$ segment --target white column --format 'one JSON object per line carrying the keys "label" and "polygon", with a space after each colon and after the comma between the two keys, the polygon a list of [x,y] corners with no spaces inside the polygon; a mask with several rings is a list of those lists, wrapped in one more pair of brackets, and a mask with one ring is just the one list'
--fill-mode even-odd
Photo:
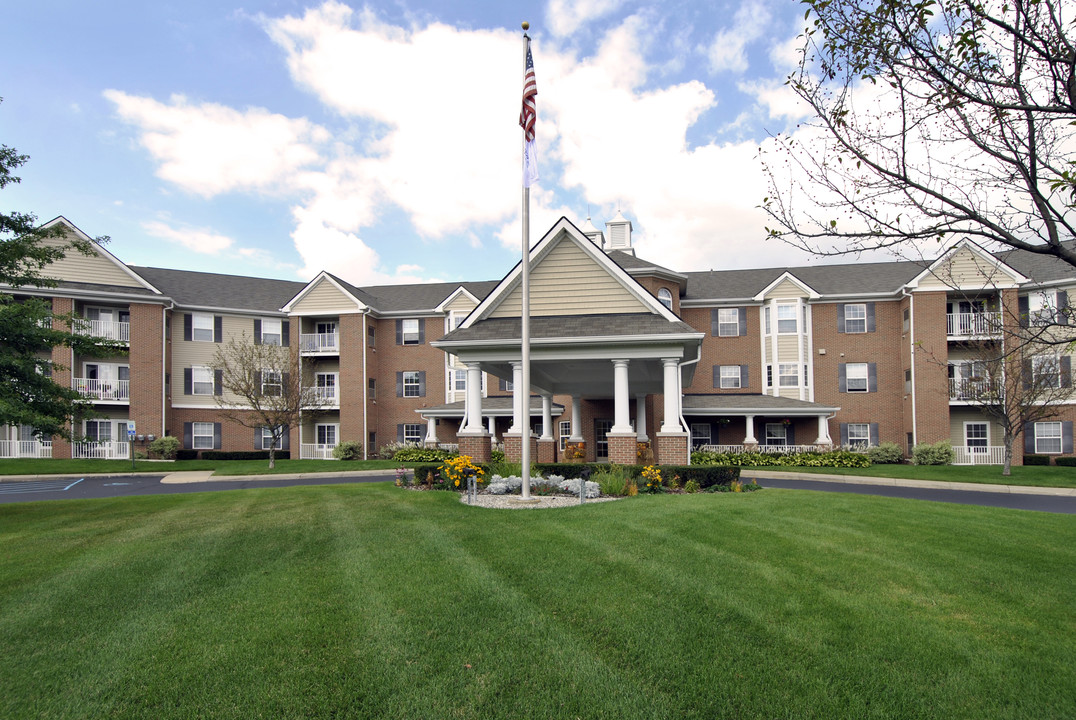
{"label": "white column", "polygon": [[662,358],[663,370],[664,415],[661,432],[666,433],[674,433],[684,431],[679,422],[680,406],[680,399],[678,377],[678,361],[674,358]]}
{"label": "white column", "polygon": [[814,444],[824,445],[833,444],[828,431],[828,415],[818,415],[818,436]]}
{"label": "white column", "polygon": [[542,396],[542,433],[540,439],[546,441],[552,440],[552,396],[543,394]]}
{"label": "white column", "polygon": [[638,442],[648,442],[649,440],[646,431],[646,395],[638,395],[636,398],[636,412],[637,438]]}
{"label": "white column", "polygon": [[513,421],[508,433],[522,433],[527,424],[524,418],[524,399],[526,396],[522,387],[522,363],[518,362],[512,362],[513,374]]}
{"label": "white column", "polygon": [[425,440],[426,443],[436,444],[439,442],[437,437],[436,426],[436,418],[432,417],[427,417],[427,434]]}
{"label": "white column", "polygon": [[612,361],[614,366],[614,424],[609,431],[613,433],[625,433],[633,431],[630,424],[629,390],[628,369],[629,361],[625,359],[617,359]]}
{"label": "white column", "polygon": [[482,417],[482,376],[480,367],[478,363],[467,363],[467,372],[466,388],[467,400],[466,405],[468,414],[465,432],[479,434],[483,432]]}
{"label": "white column", "polygon": [[581,398],[577,396],[572,396],[572,403],[571,428],[571,435],[568,441],[574,443],[583,442],[581,412]]}
{"label": "white column", "polygon": [[492,415],[488,417],[488,431],[491,437],[493,442],[497,442],[496,433],[496,418]]}
{"label": "white column", "polygon": [[754,415],[748,415],[745,417],[746,433],[744,440],[744,444],[753,443],[757,444],[757,440],[754,434]]}

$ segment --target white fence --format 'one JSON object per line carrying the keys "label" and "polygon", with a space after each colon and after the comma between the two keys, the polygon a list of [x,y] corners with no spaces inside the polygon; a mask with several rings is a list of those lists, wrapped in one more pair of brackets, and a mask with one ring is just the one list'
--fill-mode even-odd
{"label": "white fence", "polygon": [[985,401],[997,399],[993,384],[988,380],[978,380],[949,378],[949,400]]}
{"label": "white fence", "polygon": [[1001,332],[1001,312],[982,312],[978,313],[947,313],[947,336],[970,337],[996,335]]}
{"label": "white fence", "polygon": [[311,459],[330,460],[334,459],[333,452],[336,444],[309,444],[305,443],[300,445],[300,459]]}
{"label": "white fence", "polygon": [[954,446],[954,465],[1002,465],[1004,461],[1004,446],[978,447]]}
{"label": "white fence", "polygon": [[310,388],[313,392],[314,399],[321,405],[337,405],[339,401],[337,393],[337,388],[334,386],[320,386]]}
{"label": "white fence", "polygon": [[72,457],[80,459],[129,459],[130,444],[126,442],[78,442],[72,444]]}
{"label": "white fence", "polygon": [[72,378],[72,387],[84,397],[96,400],[129,402],[130,397],[129,390],[129,380],[104,380],[84,378]]}
{"label": "white fence", "polygon": [[32,440],[30,441],[0,441],[0,458],[52,458],[52,441],[46,441]]}
{"label": "white fence", "polygon": [[[755,452],[766,453],[785,454],[811,452],[816,452],[831,449],[827,446],[821,446],[813,445],[759,445],[752,450]],[[710,452],[727,453],[738,453],[746,451],[744,445],[728,445],[709,444],[700,446],[694,449]]]}
{"label": "white fence", "polygon": [[339,335],[336,333],[316,333],[314,334],[301,334],[300,339],[300,350],[304,353],[332,353],[339,352]]}
{"label": "white fence", "polygon": [[75,321],[72,329],[76,334],[92,336],[120,342],[129,342],[130,337],[130,323],[105,320],[96,320],[80,319]]}

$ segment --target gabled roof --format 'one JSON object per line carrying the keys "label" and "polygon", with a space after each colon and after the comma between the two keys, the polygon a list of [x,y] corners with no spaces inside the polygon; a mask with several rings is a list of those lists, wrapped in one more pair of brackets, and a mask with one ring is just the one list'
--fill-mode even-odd
{"label": "gabled roof", "polygon": [[1029,279],[1002,261],[997,257],[989,253],[977,244],[965,238],[956,243],[921,272],[917,276],[907,283],[908,287],[915,288],[925,279],[934,277],[945,282],[943,278],[937,274],[938,269],[942,267],[956,256],[961,250],[966,250],[974,255],[976,259],[1009,279],[1013,285],[1027,283]]}
{"label": "gabled roof", "polygon": [[481,302],[481,298],[477,297],[463,285],[461,285],[443,300],[435,309],[439,312],[447,312],[447,306],[460,296],[465,296],[477,305]]}
{"label": "gabled roof", "polygon": [[[656,315],[643,313],[585,315],[534,317],[530,319],[530,331],[532,342],[549,339],[590,340],[603,343],[637,341],[641,336],[661,340],[686,337],[697,338],[702,336],[697,329],[680,320],[670,322]],[[435,347],[455,343],[472,343],[514,341],[518,345],[521,335],[521,318],[490,318],[466,327],[461,326],[434,343]]]}
{"label": "gabled roof", "polygon": [[80,239],[91,244],[95,252],[137,283],[141,287],[146,289],[156,294],[161,294],[158,288],[133,271],[131,267],[122,262],[94,239],[89,236],[62,215],[42,225],[42,229],[50,229],[57,226],[62,226]]}
{"label": "gabled roof", "polygon": [[[1055,256],[1031,252],[1023,250],[1010,250],[996,253],[997,258],[1010,267],[1028,277],[1030,282],[1036,283],[1053,284],[1066,281],[1076,282],[1076,268],[1067,262]],[[1076,245],[1076,241],[1062,243],[1072,250]]]}
{"label": "gabled roof", "polygon": [[461,287],[478,299],[485,298],[496,285],[497,281],[479,281],[475,282],[462,282],[432,283],[380,286],[367,286],[360,289],[371,297],[371,304],[381,312],[396,314],[410,312],[433,312],[453,293]]}
{"label": "gabled roof", "polygon": [[345,282],[327,272],[323,271],[308,283],[286,303],[280,308],[284,312],[292,312],[300,302],[323,283],[328,283],[334,287],[349,300],[355,303],[355,310],[365,310],[370,304],[360,296],[368,296]]}
{"label": "gabled roof", "polygon": [[820,297],[820,293],[805,283],[790,272],[786,271],[759,292],[752,299],[756,301],[761,301],[773,290],[781,284],[787,281],[799,288],[811,299],[816,299]]}
{"label": "gabled roof", "polygon": [[150,281],[179,305],[194,308],[243,310],[276,314],[284,304],[307,284],[300,282],[191,271],[132,266],[133,270]]}

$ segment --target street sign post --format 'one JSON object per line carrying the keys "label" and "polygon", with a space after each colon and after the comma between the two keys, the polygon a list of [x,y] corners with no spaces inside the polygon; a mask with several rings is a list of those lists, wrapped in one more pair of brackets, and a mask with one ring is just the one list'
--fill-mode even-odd
{"label": "street sign post", "polygon": [[135,471],[135,453],[134,444],[136,433],[136,425],[135,421],[131,421],[129,420],[127,424],[127,433],[129,446],[129,450],[132,462],[132,471]]}

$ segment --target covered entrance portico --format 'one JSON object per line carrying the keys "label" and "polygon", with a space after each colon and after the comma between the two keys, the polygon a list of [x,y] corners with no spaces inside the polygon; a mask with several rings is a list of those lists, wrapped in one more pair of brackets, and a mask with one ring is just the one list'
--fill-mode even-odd
{"label": "covered entrance portico", "polygon": [[683,412],[690,426],[692,450],[710,450],[718,452],[763,451],[784,452],[832,449],[834,444],[829,431],[829,421],[840,408],[801,400],[767,395],[743,394],[725,394],[721,395],[689,395],[683,399]]}

